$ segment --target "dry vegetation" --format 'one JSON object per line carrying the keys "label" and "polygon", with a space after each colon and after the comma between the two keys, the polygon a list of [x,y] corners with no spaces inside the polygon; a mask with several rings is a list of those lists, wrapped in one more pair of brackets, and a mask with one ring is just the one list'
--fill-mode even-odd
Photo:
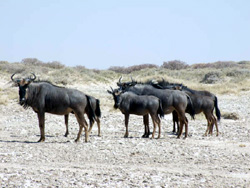
{"label": "dry vegetation", "polygon": [[[110,83],[111,85],[117,81],[121,75],[126,80],[130,80],[130,77],[138,81],[145,81],[149,79],[164,79],[170,82],[181,83],[195,89],[205,89],[218,94],[224,94],[231,93],[236,94],[241,91],[246,91],[250,90],[250,62],[246,61],[236,62],[223,62],[207,63],[188,65],[184,62],[175,60],[175,61],[164,62],[162,66],[159,66],[151,64],[145,64],[128,67],[119,67],[115,66],[111,67],[107,70],[88,69],[83,66],[67,67],[56,61],[46,63],[34,58],[26,58],[20,62],[12,63],[0,61],[0,67],[1,79],[5,79],[6,81],[10,81],[9,76],[14,73],[19,73],[20,76],[29,75],[31,72],[36,74],[40,80],[47,80],[59,85],[74,85],[76,82],[83,85],[94,84],[99,85],[105,83]],[[3,88],[0,88],[0,92],[4,93]],[[12,95],[9,99],[13,99]]]}
{"label": "dry vegetation", "polygon": [[[1,115],[0,124],[0,187],[250,187],[249,151],[250,143],[249,137],[250,93],[250,62],[245,61],[239,62],[222,62],[188,65],[184,62],[178,61],[164,62],[162,66],[147,64],[125,67],[111,67],[107,70],[91,70],[82,66],[72,67],[67,67],[58,62],[42,62],[36,59],[28,58],[16,63],[0,62],[0,111]],[[168,115],[162,122],[163,136],[160,140],[144,139],[140,138],[143,132],[142,119],[134,116],[130,120],[129,129],[131,137],[127,139],[123,138],[124,130],[124,117],[120,112],[113,109],[112,97],[108,95],[106,91],[110,86],[115,87],[121,75],[124,81],[128,81],[132,78],[138,81],[146,81],[150,79],[164,79],[170,82],[181,83],[191,88],[210,91],[218,96],[223,119],[219,125],[220,133],[218,137],[214,136],[204,137],[206,121],[203,115],[197,115],[195,121],[190,119],[189,138],[185,140],[177,140],[175,135],[171,134],[172,116]],[[35,113],[31,109],[25,110],[18,104],[18,89],[11,84],[10,77],[14,72],[20,77],[27,76],[34,72],[39,80],[47,80],[64,87],[76,88],[101,100],[102,117],[101,122],[102,137],[97,137],[95,124],[89,143],[83,143],[83,135],[79,144],[73,142],[78,130],[78,125],[74,117],[70,115],[70,134],[68,138],[63,137],[64,129],[63,116],[46,115],[46,143],[35,144],[39,137],[39,130]]]}
{"label": "dry vegetation", "polygon": [[[56,61],[46,63],[34,58],[25,58],[21,62],[11,63],[4,61],[0,61],[0,71],[1,79],[6,81],[5,85],[0,86],[0,105],[8,104],[9,100],[17,99],[18,95],[15,88],[11,87],[10,76],[14,73],[21,77],[30,75],[30,73],[35,73],[38,80],[46,80],[58,85],[66,87],[73,87],[76,85],[82,85],[83,88],[88,88],[89,84],[93,87],[103,87],[104,91],[109,88],[108,86],[116,87],[116,83],[122,75],[124,81],[128,81],[132,78],[138,81],[146,81],[152,79],[160,80],[162,79],[174,83],[181,83],[191,88],[199,90],[207,90],[216,94],[234,94],[236,95],[242,91],[250,91],[250,61],[232,62],[225,62],[205,63],[188,65],[184,62],[176,60],[173,61],[163,62],[162,66],[159,66],[151,64],[144,64],[127,67],[121,67],[113,66],[106,70],[88,69],[83,66],[67,67]],[[107,100],[103,102],[109,106]],[[96,96],[97,97],[101,97],[104,95]]]}

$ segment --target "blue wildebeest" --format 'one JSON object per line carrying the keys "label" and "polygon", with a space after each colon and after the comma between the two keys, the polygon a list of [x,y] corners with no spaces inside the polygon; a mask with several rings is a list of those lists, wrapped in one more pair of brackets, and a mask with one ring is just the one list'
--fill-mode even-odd
{"label": "blue wildebeest", "polygon": [[37,114],[39,122],[40,134],[40,138],[37,142],[41,142],[45,141],[45,111],[52,114],[63,115],[67,115],[72,112],[74,113],[79,124],[79,131],[77,137],[75,141],[79,141],[82,131],[83,127],[85,131],[85,142],[89,141],[88,140],[88,126],[86,121],[84,117],[84,113],[88,113],[88,117],[92,123],[95,119],[95,115],[90,103],[90,97],[79,91],[74,89],[69,89],[61,87],[56,86],[48,82],[42,81],[34,81],[36,78],[35,74],[33,74],[33,78],[14,79],[14,73],[11,77],[12,81],[18,85],[19,89],[19,103],[25,108],[31,107]]}
{"label": "blue wildebeest", "polygon": [[175,110],[178,114],[178,115],[180,122],[180,130],[177,137],[179,139],[182,134],[183,127],[185,124],[185,138],[187,137],[188,133],[188,121],[185,115],[185,111],[187,107],[188,109],[189,107],[191,114],[192,119],[194,116],[194,111],[190,97],[185,93],[181,91],[177,90],[162,89],[158,89],[149,84],[145,83],[138,83],[132,80],[132,82],[121,82],[121,77],[117,83],[117,84],[123,92],[124,91],[130,91],[138,95],[152,95],[157,97],[161,100],[164,113],[164,114],[168,114],[174,111]]}
{"label": "blue wildebeest", "polygon": [[[207,120],[207,129],[205,133],[205,137],[208,133],[212,134],[213,125],[215,124],[217,133],[217,137],[219,133],[217,121],[219,121],[221,116],[220,111],[218,107],[218,101],[217,97],[213,94],[207,91],[200,91],[191,89],[186,86],[184,86],[181,84],[175,84],[167,82],[164,80],[160,81],[159,81],[154,85],[155,87],[164,89],[166,89],[164,88],[181,90],[188,94],[191,97],[194,109],[196,114],[203,112]],[[173,113],[173,131],[175,131],[175,123],[177,124],[177,128],[179,128],[178,121],[178,115],[175,113]],[[213,112],[215,108],[215,113],[217,117],[217,120],[213,113]],[[188,110],[185,112],[190,113]]]}
{"label": "blue wildebeest", "polygon": [[[124,92],[124,94],[121,90],[117,89],[113,90],[111,87],[111,92],[109,89],[108,92],[109,93],[113,95],[114,103],[114,108],[119,108],[121,112],[125,115],[125,123],[126,131],[124,137],[128,137],[128,129],[129,115],[132,114],[143,116],[145,116],[149,114],[151,116],[154,128],[153,129],[152,138],[154,138],[156,127],[158,124],[158,138],[160,138],[161,130],[161,124],[159,116],[162,117],[164,116],[164,112],[163,112],[161,103],[160,99],[154,96],[141,96],[137,95],[132,92]],[[143,135],[148,134],[149,136],[149,130],[145,129],[145,134]]]}

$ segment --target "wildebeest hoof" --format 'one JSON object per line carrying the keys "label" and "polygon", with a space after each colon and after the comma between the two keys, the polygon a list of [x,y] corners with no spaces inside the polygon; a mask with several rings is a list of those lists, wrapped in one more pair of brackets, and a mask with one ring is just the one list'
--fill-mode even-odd
{"label": "wildebeest hoof", "polygon": [[46,140],[41,138],[37,141],[40,142],[44,142]]}

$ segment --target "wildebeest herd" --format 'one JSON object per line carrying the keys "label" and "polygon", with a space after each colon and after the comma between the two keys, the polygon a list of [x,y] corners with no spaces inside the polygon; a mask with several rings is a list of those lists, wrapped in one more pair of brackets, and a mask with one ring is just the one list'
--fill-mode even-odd
{"label": "wildebeest herd", "polygon": [[[151,80],[143,83],[139,83],[131,79],[131,82],[121,82],[122,76],[117,83],[118,88],[106,91],[113,96],[114,102],[114,108],[118,109],[124,114],[126,131],[124,137],[128,137],[128,129],[129,115],[132,114],[143,116],[143,121],[145,128],[143,136],[147,138],[150,136],[149,121],[149,114],[153,123],[152,139],[154,136],[158,126],[158,139],[161,135],[161,118],[166,114],[173,113],[173,132],[176,132],[175,123],[177,126],[177,138],[181,137],[183,130],[183,126],[185,126],[185,139],[188,135],[188,120],[185,113],[188,113],[193,119],[196,114],[203,112],[207,120],[207,127],[205,135],[212,134],[214,124],[216,127],[217,137],[219,133],[217,122],[220,120],[220,111],[218,107],[218,101],[215,95],[207,91],[196,91],[180,84],[176,84],[170,83],[164,80],[158,81]],[[34,73],[32,76],[20,79],[14,78],[15,74],[12,74],[11,79],[19,88],[19,104],[26,108],[31,107],[37,113],[40,131],[40,138],[38,142],[45,142],[45,113],[64,115],[65,119],[66,131],[65,136],[68,136],[68,118],[70,113],[74,114],[79,124],[79,129],[77,137],[75,141],[79,141],[83,128],[85,132],[85,142],[88,142],[89,135],[96,120],[98,127],[98,136],[100,136],[100,121],[101,113],[99,100],[80,91],[75,89],[70,89],[54,85],[46,81],[35,81],[36,77]],[[89,127],[84,115],[86,113],[89,120]],[[214,109],[216,116],[214,115]]]}

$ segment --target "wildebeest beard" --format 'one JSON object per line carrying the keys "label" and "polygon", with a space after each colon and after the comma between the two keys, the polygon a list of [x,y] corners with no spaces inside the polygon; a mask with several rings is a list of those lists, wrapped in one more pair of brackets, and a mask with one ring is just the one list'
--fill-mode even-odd
{"label": "wildebeest beard", "polygon": [[33,101],[35,97],[38,92],[38,88],[36,87],[29,87],[28,85],[28,89],[27,87],[26,91],[28,94],[24,101],[20,101],[19,105],[20,103],[21,107],[22,105],[24,109],[26,109],[34,103],[34,101]]}
{"label": "wildebeest beard", "polygon": [[27,109],[29,106],[27,102],[27,100],[19,102],[20,105],[23,106],[24,109]]}

